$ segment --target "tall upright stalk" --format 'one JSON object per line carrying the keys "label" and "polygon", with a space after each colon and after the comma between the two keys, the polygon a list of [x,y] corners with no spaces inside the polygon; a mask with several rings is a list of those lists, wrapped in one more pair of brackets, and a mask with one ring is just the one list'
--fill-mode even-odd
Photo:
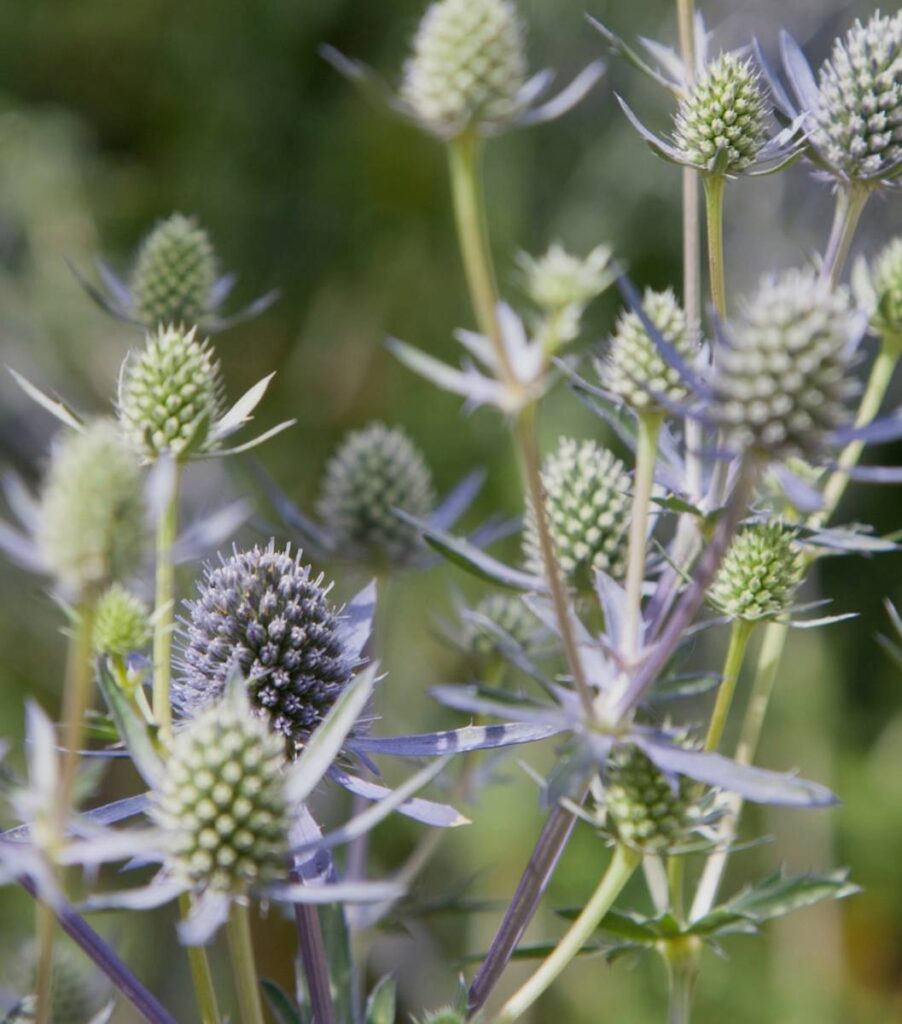
{"label": "tall upright stalk", "polygon": [[741,670],[748,641],[754,629],[754,624],[741,619],[735,619],[732,624],[728,648],[722,673],[722,677],[704,745],[704,751],[715,752],[720,744],[732,704]]}
{"label": "tall upright stalk", "polygon": [[153,652],[153,690],[152,705],[155,719],[160,729],[161,736],[165,739],[171,732],[171,712],[170,693],[172,646],[172,635],[174,624],[175,593],[173,549],[177,537],[179,501],[182,467],[177,461],[172,469],[171,490],[168,494],[157,525],[156,546],[156,577]]}
{"label": "tall upright stalk", "polygon": [[662,952],[668,971],[669,991],[668,1024],[690,1024],[692,1001],[698,974],[700,943],[697,937],[690,936],[666,942]]}
{"label": "tall upright stalk", "polygon": [[872,190],[864,184],[853,184],[838,186],[833,224],[821,268],[821,276],[835,286],[839,283],[860,218]]}
{"label": "tall upright stalk", "polygon": [[726,178],[719,174],[705,174],[703,178],[706,207],[706,219],[709,283],[712,303],[717,314],[722,320],[726,317],[726,298],[723,235],[723,212]]}
{"label": "tall upright stalk", "polygon": [[227,924],[227,933],[230,957],[241,1017],[241,1024],[265,1024],[252,940],[248,907],[244,903],[233,902]]}

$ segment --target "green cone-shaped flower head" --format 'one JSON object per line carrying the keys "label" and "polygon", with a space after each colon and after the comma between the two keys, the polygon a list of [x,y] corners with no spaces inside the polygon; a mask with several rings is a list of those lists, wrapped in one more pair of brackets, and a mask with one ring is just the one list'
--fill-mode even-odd
{"label": "green cone-shaped flower head", "polygon": [[199,323],[210,309],[213,290],[217,274],[217,260],[208,235],[195,219],[177,213],[158,223],[142,243],[130,282],[130,289],[136,317],[149,328],[161,326],[182,326],[187,329]]}
{"label": "green cone-shaped flower head", "polygon": [[165,775],[152,799],[152,816],[164,832],[172,872],[195,885],[238,894],[248,886],[282,879],[287,875],[289,809],[286,798],[283,742],[269,731],[266,722],[253,714],[240,683],[232,683],[225,697],[192,720],[175,735],[165,766]]}
{"label": "green cone-shaped flower head", "polygon": [[236,663],[246,679],[251,705],[283,739],[287,756],[295,757],[350,680],[354,661],[345,654],[339,629],[339,612],[328,600],[329,585],[311,574],[310,567],[300,563],[301,554],[276,550],[273,544],[237,552],[217,566],[208,566],[198,586],[198,599],[186,603],[189,617],[185,625],[182,671],[173,682],[174,699],[188,715],[218,700]]}
{"label": "green cone-shaped flower head", "polygon": [[112,582],[124,576],[134,568],[142,551],[145,532],[145,517],[140,467],[134,454],[112,421],[100,420],[86,426],[83,432],[66,434],[54,448],[40,504],[37,528],[37,542],[45,563],[65,592],[75,599],[96,595]]}
{"label": "green cone-shaped flower head", "polygon": [[902,237],[897,237],[890,241],[878,255],[872,267],[871,282],[875,297],[875,310],[871,321],[881,333],[891,335],[902,341]]}
{"label": "green cone-shaped flower head", "polygon": [[[525,648],[530,647],[539,635],[539,623],[535,616],[527,607],[519,595],[496,593],[486,596],[477,603],[473,611],[493,625],[498,627],[508,636]],[[503,642],[489,626],[479,621],[466,618],[464,622],[463,639],[468,649],[477,656],[487,657],[496,653]]]}
{"label": "green cone-shaped flower head", "polygon": [[680,775],[675,793],[670,782],[638,748],[630,744],[615,747],[606,763],[604,777],[604,802],[607,815],[607,826],[624,845],[645,852],[664,852],[686,843],[693,826],[693,808],[692,783]]}
{"label": "green cone-shaped flower head", "polygon": [[427,1013],[422,1019],[421,1024],[466,1024],[467,1019],[466,1016],[455,1009],[451,1006]]}
{"label": "green cone-shaped flower head", "polygon": [[215,446],[211,430],[222,413],[224,388],[219,363],[208,340],[198,341],[195,327],[187,331],[171,326],[162,328],[147,337],[145,349],[128,354],[120,378],[118,405],[119,417],[124,430],[145,459],[151,462],[164,454],[180,459]]}
{"label": "green cone-shaped flower head", "polygon": [[[546,458],[542,470],[546,515],[560,567],[570,583],[580,589],[591,589],[595,568],[616,577],[624,573],[630,510],[630,478],[623,464],[610,452],[591,440],[579,441],[563,437],[554,453]],[[542,561],[533,509],[527,508],[524,533],[524,552],[527,566],[537,574],[542,572]]]}
{"label": "green cone-shaped flower head", "polygon": [[550,314],[559,313],[573,306],[584,306],[599,295],[609,286],[614,277],[611,266],[612,251],[608,246],[600,245],[583,258],[570,253],[557,243],[553,243],[542,257],[534,258],[524,254],[519,258],[525,277],[526,291],[533,303],[544,312]]}
{"label": "green cone-shaped flower head", "polygon": [[739,174],[754,163],[766,140],[767,105],[757,72],[750,61],[733,52],[727,52],[711,61],[679,106],[675,119],[674,140],[677,148],[688,163],[708,169],[719,153],[723,154],[718,165],[720,172],[730,175]]}
{"label": "green cone-shaped flower head", "polygon": [[902,11],[889,16],[877,13],[864,25],[858,20],[843,38],[836,40],[832,54],[823,64],[818,75],[818,101],[809,131],[813,144],[831,166],[848,179],[870,179],[896,175],[899,169],[896,165],[902,158]]}
{"label": "green cone-shaped flower head", "polygon": [[778,522],[751,525],[741,530],[735,537],[709,593],[709,599],[715,607],[733,619],[752,621],[774,618],[784,614],[790,609],[795,591],[801,581],[803,566],[800,549],[792,529]]}
{"label": "green cone-shaped flower head", "polygon": [[[682,402],[688,395],[679,373],[665,362],[658,348],[645,329],[638,315],[632,311],[625,311],[620,317],[610,341],[606,359],[597,361],[596,370],[603,387],[624,399],[625,403],[638,410],[653,408],[660,405],[655,396],[674,402]],[[698,345],[698,331],[691,328],[671,288],[662,292],[647,289],[642,300],[645,313],[666,341],[670,343],[688,364],[693,361]]]}
{"label": "green cone-shaped flower head", "polygon": [[826,434],[849,421],[846,402],[858,389],[849,372],[862,331],[862,317],[852,307],[847,289],[832,289],[808,270],[795,270],[764,280],[756,295],[744,307],[739,318],[731,324],[729,344],[719,346],[716,355],[711,412],[723,427],[732,446],[757,448],[777,457],[816,455],[823,447]]}
{"label": "green cone-shaped flower head", "polygon": [[96,653],[117,657],[125,657],[133,652],[140,651],[146,647],[151,637],[152,631],[148,610],[143,601],[120,584],[115,582],[99,599],[96,606],[93,630],[93,648]]}
{"label": "green cone-shaped flower head", "polygon": [[426,518],[432,513],[435,501],[431,473],[423,455],[402,429],[374,423],[361,430],[350,433],[329,461],[325,470],[318,512],[338,543],[339,549],[356,557],[382,563],[403,560],[418,548],[419,540],[416,531],[398,518],[392,510],[399,509],[419,518]]}
{"label": "green cone-shaped flower head", "polygon": [[420,122],[429,130],[443,137],[455,136],[473,125],[503,123],[515,112],[517,96],[525,81],[526,71],[523,31],[514,3],[509,0],[436,0],[427,9],[415,36],[412,55],[406,63],[401,95]]}

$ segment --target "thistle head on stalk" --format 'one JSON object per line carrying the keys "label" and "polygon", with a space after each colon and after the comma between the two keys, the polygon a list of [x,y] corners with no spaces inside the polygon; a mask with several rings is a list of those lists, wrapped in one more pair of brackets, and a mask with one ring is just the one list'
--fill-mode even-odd
{"label": "thistle head on stalk", "polygon": [[869,265],[863,257],[857,260],[851,277],[857,303],[870,314],[870,328],[885,341],[902,346],[902,237],[896,237],[886,244]]}
{"label": "thistle head on stalk", "polygon": [[802,553],[794,531],[780,522],[754,524],[743,528],[736,536],[708,593],[711,604],[734,621],[754,622],[778,618],[790,611],[794,594],[801,581],[803,570]]}
{"label": "thistle head on stalk", "polygon": [[140,598],[118,583],[114,583],[99,599],[96,606],[93,628],[92,646],[95,653],[113,657],[124,658],[147,647],[152,634],[150,616],[146,605]]}

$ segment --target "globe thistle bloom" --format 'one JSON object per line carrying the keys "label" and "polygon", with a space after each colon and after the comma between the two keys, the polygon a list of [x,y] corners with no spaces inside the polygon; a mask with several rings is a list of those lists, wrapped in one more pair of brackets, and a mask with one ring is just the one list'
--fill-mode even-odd
{"label": "globe thistle bloom", "polygon": [[113,422],[99,419],[81,431],[65,434],[53,449],[36,519],[36,544],[43,565],[57,580],[63,591],[77,599],[95,596],[112,582],[123,577],[135,567],[144,546],[145,514],[139,464]]}
{"label": "globe thistle bloom", "polygon": [[422,454],[406,434],[398,427],[391,428],[377,422],[349,434],[326,465],[318,508],[322,521],[329,524],[337,547],[365,560],[390,563],[406,561],[420,546],[420,538],[415,529],[395,514],[396,508],[418,519],[428,519],[435,507],[435,497],[430,470]]}
{"label": "globe thistle bloom", "polygon": [[142,600],[116,582],[99,598],[95,610],[92,645],[94,651],[98,654],[121,658],[145,648],[150,641],[152,630],[148,609]]}
{"label": "globe thistle bloom", "polygon": [[327,599],[332,584],[325,584],[323,576],[314,577],[309,565],[301,564],[301,552],[279,551],[271,541],[267,547],[235,552],[215,566],[208,565],[198,586],[198,598],[186,602],[181,673],[174,682],[174,701],[189,716],[221,698],[228,677],[236,664],[247,680],[252,707],[282,739],[286,755],[295,758],[351,679],[359,651],[352,653],[344,648],[340,611]]}
{"label": "globe thistle bloom", "polygon": [[[190,329],[163,327],[147,337],[145,347],[128,355],[123,363],[119,379],[118,414],[122,428],[144,460],[150,463],[166,455],[178,461],[217,452],[223,441],[246,423],[267,389],[272,374],[256,384],[229,410],[225,412],[224,389],[220,366],[209,340],[198,340],[195,326]],[[250,442],[230,451],[244,451],[294,424],[293,420],[281,424]]]}
{"label": "globe thistle bloom", "polygon": [[368,66],[345,57],[332,47],[323,47],[322,54],[338,71],[380,100],[387,108],[442,139],[452,139],[467,133],[493,135],[510,127],[539,123],[559,117],[582,99],[604,71],[600,63],[591,64],[559,95],[536,106],[538,98],[547,88],[552,77],[547,71],[528,78],[523,27],[513,0],[435,0],[427,8],[413,40],[412,52],[405,64],[400,90],[397,96]]}
{"label": "globe thistle bloom", "polygon": [[896,237],[886,244],[869,266],[863,257],[857,260],[852,274],[852,285],[858,305],[869,312],[871,328],[885,341],[889,341],[897,345],[902,345],[902,237]]}
{"label": "globe thistle bloom", "polygon": [[[556,450],[546,458],[542,468],[542,479],[548,523],[560,567],[571,584],[581,589],[591,587],[594,570],[600,570],[616,578],[624,573],[630,513],[630,478],[622,462],[595,442],[562,438]],[[542,567],[537,529],[533,509],[527,508],[523,543],[526,566],[538,575]]]}
{"label": "globe thistle bloom", "polygon": [[[658,346],[649,335],[638,314],[631,310],[622,312],[610,341],[605,359],[595,361],[596,371],[604,389],[618,396],[628,405],[637,410],[653,409],[662,402],[667,404],[680,403],[687,398],[688,388],[678,372],[665,361]],[[643,297],[643,309],[659,333],[686,363],[692,364],[696,356],[699,342],[697,328],[690,325],[672,290],[657,292],[647,288]]]}
{"label": "globe thistle bloom", "polygon": [[783,113],[791,117],[803,116],[809,145],[808,156],[817,167],[842,181],[874,186],[891,184],[902,170],[902,11],[886,16],[876,12],[865,25],[857,21],[844,37],[836,40],[830,57],[822,64],[816,79],[798,45],[785,32],[781,39],[785,72],[794,93],[795,104],[782,92]]}
{"label": "globe thistle bloom", "polygon": [[731,619],[752,622],[778,618],[791,610],[793,597],[803,575],[803,560],[794,530],[779,522],[748,525],[737,534],[708,593],[711,604]]}
{"label": "globe thistle bloom", "polygon": [[217,256],[208,234],[196,218],[174,213],[157,223],[143,240],[136,255],[128,282],[123,281],[103,262],[97,263],[104,287],[100,290],[79,274],[79,279],[91,298],[111,315],[151,331],[166,327],[181,327],[185,332],[196,325],[206,332],[215,332],[260,314],[275,301],[278,292],[270,291],[236,314],[225,317],[219,313],[235,282],[234,275],[219,275]]}

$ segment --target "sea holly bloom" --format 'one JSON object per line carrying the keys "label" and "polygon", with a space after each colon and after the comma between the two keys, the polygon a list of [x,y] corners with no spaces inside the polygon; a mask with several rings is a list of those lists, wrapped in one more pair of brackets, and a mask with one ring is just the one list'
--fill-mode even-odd
{"label": "sea holly bloom", "polygon": [[397,95],[373,70],[358,61],[350,60],[331,47],[323,47],[322,54],[340,73],[366,90],[384,106],[433,135],[449,140],[468,132],[489,136],[513,127],[539,123],[560,117],[581,100],[604,72],[599,61],[587,66],[568,87],[551,100],[536,103],[553,79],[553,72],[545,70],[528,79],[524,42],[524,31],[513,0],[436,0],[427,8],[414,39],[412,53],[405,65],[401,88]]}
{"label": "sea holly bloom", "polygon": [[116,583],[101,595],[95,607],[92,637],[92,649],[98,654],[123,659],[135,652],[140,652],[149,644],[152,634],[152,626],[150,614],[144,602],[120,584]]}
{"label": "sea holly bloom", "polygon": [[902,238],[898,237],[887,243],[870,264],[862,256],[856,261],[852,275],[852,286],[858,306],[869,313],[871,330],[884,341],[902,347]]}
{"label": "sea holly bloom", "polygon": [[277,291],[269,292],[233,316],[221,317],[220,310],[235,283],[235,275],[218,273],[218,259],[208,235],[195,218],[176,213],[157,223],[141,244],[127,284],[102,261],[96,262],[104,287],[100,290],[79,274],[79,280],[92,299],[107,312],[120,319],[152,331],[163,327],[180,327],[186,331],[195,325],[206,332],[216,332],[260,314],[275,302]]}
{"label": "sea holly bloom", "polygon": [[708,598],[712,605],[731,619],[754,622],[778,618],[790,611],[794,593],[801,580],[804,568],[801,549],[793,529],[779,522],[751,524],[740,530],[734,538],[708,594]]}

